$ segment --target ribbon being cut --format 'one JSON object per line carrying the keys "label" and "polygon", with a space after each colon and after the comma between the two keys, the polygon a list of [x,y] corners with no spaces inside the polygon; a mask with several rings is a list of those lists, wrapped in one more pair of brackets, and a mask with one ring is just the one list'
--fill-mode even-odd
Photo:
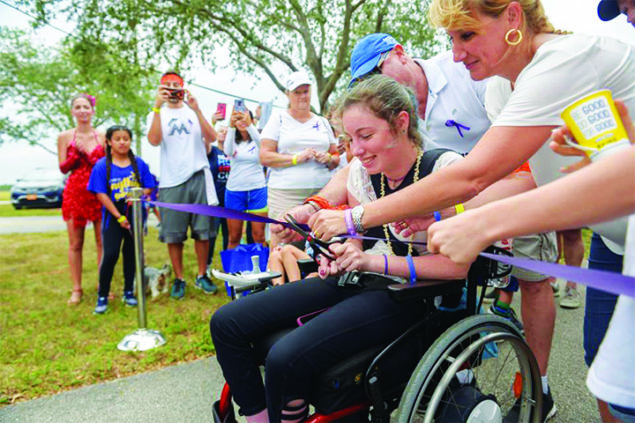
{"label": "ribbon being cut", "polygon": [[[553,263],[548,263],[535,260],[517,258],[486,253],[480,253],[481,256],[525,269],[580,283],[593,288],[618,295],[626,295],[635,298],[635,277],[605,271],[575,267]],[[289,228],[293,228],[288,223],[257,215],[228,209],[223,207],[194,204],[177,204],[148,201],[155,206],[169,208],[173,210],[215,217],[279,224]],[[342,238],[366,239],[366,237],[359,235],[354,236],[342,235]],[[300,225],[304,230],[309,230],[308,225]]]}

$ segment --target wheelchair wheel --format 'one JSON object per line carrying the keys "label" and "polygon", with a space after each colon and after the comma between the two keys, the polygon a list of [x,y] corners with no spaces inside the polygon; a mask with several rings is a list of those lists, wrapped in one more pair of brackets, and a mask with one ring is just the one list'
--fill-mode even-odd
{"label": "wheelchair wheel", "polygon": [[534,356],[516,328],[504,319],[491,315],[476,315],[464,319],[452,326],[439,337],[424,355],[410,379],[402,397],[396,416],[397,422],[512,422],[539,422],[542,403],[540,373]]}

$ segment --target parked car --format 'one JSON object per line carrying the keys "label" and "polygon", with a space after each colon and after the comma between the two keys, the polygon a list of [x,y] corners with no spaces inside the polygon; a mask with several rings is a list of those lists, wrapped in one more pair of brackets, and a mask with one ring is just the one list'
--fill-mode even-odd
{"label": "parked car", "polygon": [[11,189],[11,202],[15,209],[28,208],[56,208],[61,207],[63,194],[66,178],[59,170],[47,168],[36,168],[17,180]]}

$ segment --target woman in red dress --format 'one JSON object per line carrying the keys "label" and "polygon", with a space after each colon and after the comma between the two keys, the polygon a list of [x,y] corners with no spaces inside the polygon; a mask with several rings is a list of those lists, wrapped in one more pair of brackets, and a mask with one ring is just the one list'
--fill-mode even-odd
{"label": "woman in red dress", "polygon": [[58,136],[58,152],[59,166],[62,173],[71,172],[66,184],[63,195],[62,212],[63,218],[66,222],[69,238],[69,247],[68,256],[71,278],[73,286],[71,296],[68,301],[68,305],[75,305],[80,303],[83,295],[81,280],[82,272],[82,257],[85,227],[89,221],[93,223],[97,252],[98,266],[101,261],[102,252],[101,225],[101,205],[94,194],[86,190],[91,171],[96,161],[105,155],[104,150],[105,136],[92,127],[91,119],[94,113],[95,98],[86,94],[80,94],[71,100],[71,113],[78,125],[74,128],[63,132]]}

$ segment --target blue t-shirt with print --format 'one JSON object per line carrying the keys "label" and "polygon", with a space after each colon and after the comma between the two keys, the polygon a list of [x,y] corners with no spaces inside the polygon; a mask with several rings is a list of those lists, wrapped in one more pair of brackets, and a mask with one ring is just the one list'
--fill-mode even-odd
{"label": "blue t-shirt with print", "polygon": [[219,205],[224,207],[224,200],[227,181],[230,170],[230,159],[225,155],[223,151],[213,145],[212,149],[208,155],[208,159],[215,186],[216,192],[219,199]]}
{"label": "blue t-shirt with print", "polygon": [[[152,188],[156,187],[156,183],[150,172],[148,165],[139,157],[135,157],[137,163],[140,180],[140,184],[136,179],[133,166],[121,167],[111,163],[110,181],[107,181],[107,168],[106,157],[99,160],[95,165],[91,173],[87,189],[95,194],[100,193],[108,194],[108,184],[112,193],[110,197],[114,204],[122,215],[126,215],[127,210],[126,201],[127,194],[132,187]],[[104,228],[108,226],[108,222],[112,216],[104,206],[102,214],[102,220]]]}

